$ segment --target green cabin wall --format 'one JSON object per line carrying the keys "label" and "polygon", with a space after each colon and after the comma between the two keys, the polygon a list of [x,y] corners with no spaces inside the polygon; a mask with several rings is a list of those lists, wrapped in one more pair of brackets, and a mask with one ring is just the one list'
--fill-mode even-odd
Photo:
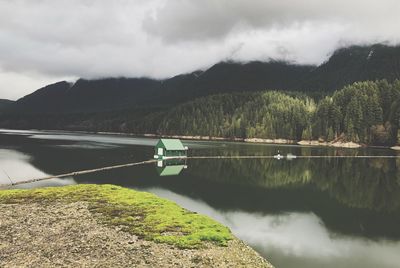
{"label": "green cabin wall", "polygon": [[163,148],[163,156],[169,157],[174,156],[187,156],[187,151],[185,150],[166,150],[166,148],[161,139],[160,139],[157,143],[155,147],[155,155],[158,155],[158,148]]}

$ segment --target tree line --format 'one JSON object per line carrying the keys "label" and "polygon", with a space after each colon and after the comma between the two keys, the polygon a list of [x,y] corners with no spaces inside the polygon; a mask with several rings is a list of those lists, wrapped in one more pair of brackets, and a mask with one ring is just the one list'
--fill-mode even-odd
{"label": "tree line", "polygon": [[374,81],[357,82],[347,86],[316,102],[311,98],[300,94],[271,91],[252,93],[214,95],[183,104],[167,112],[156,131],[160,134],[200,135],[210,136],[250,138],[266,138],[270,139],[279,138],[295,140],[305,140],[318,139],[330,142],[335,140],[350,141],[368,144],[386,145],[398,143],[398,135],[400,112],[400,83],[399,79],[390,84],[386,80]]}
{"label": "tree line", "polygon": [[55,114],[48,115],[42,114],[0,114],[0,128],[31,129],[31,128],[121,132],[141,134],[145,133],[174,135],[205,136],[212,136],[228,138],[257,138],[272,139],[279,138],[300,141],[298,140],[349,141],[367,144],[382,145],[391,145],[399,143],[400,97],[400,79],[390,83],[385,80],[357,82],[335,92],[331,95],[316,99],[302,93],[295,92],[269,91],[233,93],[212,95],[181,104],[175,107],[162,106],[156,107],[135,107],[121,111],[89,113],[75,113],[59,115]]}

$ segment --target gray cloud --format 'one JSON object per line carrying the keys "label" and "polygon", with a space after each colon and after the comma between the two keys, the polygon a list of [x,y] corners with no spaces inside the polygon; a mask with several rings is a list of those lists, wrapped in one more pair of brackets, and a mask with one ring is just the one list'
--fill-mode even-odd
{"label": "gray cloud", "polygon": [[331,1],[309,0],[298,1],[294,0],[289,1],[263,0],[221,0],[217,1],[213,0],[193,1],[178,0],[170,2],[157,10],[156,14],[145,19],[145,29],[169,42],[192,40],[216,39],[223,38],[236,31],[269,29],[274,28],[283,31],[298,24],[310,23],[314,26],[325,23],[340,24],[349,26],[364,32],[361,34],[374,35],[378,37],[398,38],[399,34],[395,26],[399,21],[398,11],[400,7],[399,1],[395,0],[374,1],[356,0],[341,0]]}
{"label": "gray cloud", "polygon": [[221,60],[232,59],[242,61],[255,60],[282,59],[299,63],[321,64],[336,47],[350,44],[366,44],[385,41],[396,45],[400,40],[400,32],[397,28],[400,23],[400,18],[397,14],[400,4],[397,0],[366,1],[356,0],[343,0],[331,1],[309,0],[276,1],[272,0],[202,0],[118,0],[114,1],[100,0],[2,0],[0,4],[0,98],[17,98],[34,90],[41,85],[61,79],[75,79],[79,77],[94,78],[109,76],[147,76],[162,78],[206,67]]}

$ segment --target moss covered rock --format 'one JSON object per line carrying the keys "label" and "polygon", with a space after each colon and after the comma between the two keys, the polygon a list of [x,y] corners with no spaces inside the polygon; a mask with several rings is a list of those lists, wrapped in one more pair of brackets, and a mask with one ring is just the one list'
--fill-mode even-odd
{"label": "moss covered rock", "polygon": [[122,226],[123,230],[131,233],[146,240],[170,244],[182,248],[197,248],[202,246],[203,242],[212,242],[220,246],[225,246],[233,237],[229,229],[206,216],[195,213],[182,208],[173,202],[158,197],[152,194],[133,190],[111,185],[80,184],[71,186],[44,188],[29,190],[6,190],[0,191],[0,203],[51,202],[55,201],[60,202],[87,202],[90,211],[104,224]]}

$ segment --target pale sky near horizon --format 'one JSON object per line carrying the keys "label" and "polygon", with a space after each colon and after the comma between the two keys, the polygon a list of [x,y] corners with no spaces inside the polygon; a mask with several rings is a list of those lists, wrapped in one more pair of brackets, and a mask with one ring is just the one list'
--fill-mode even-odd
{"label": "pale sky near horizon", "polygon": [[267,61],[271,59],[285,60],[301,64],[321,64],[336,48],[354,44],[370,44],[382,42],[396,46],[400,41],[399,18],[400,0],[340,0],[332,1],[310,0],[202,0],[111,0],[0,0],[0,98],[17,99],[47,84],[62,80],[73,81],[79,77],[88,78],[97,78],[114,76],[166,78],[178,74],[206,68],[222,60],[248,61],[255,60]]}

